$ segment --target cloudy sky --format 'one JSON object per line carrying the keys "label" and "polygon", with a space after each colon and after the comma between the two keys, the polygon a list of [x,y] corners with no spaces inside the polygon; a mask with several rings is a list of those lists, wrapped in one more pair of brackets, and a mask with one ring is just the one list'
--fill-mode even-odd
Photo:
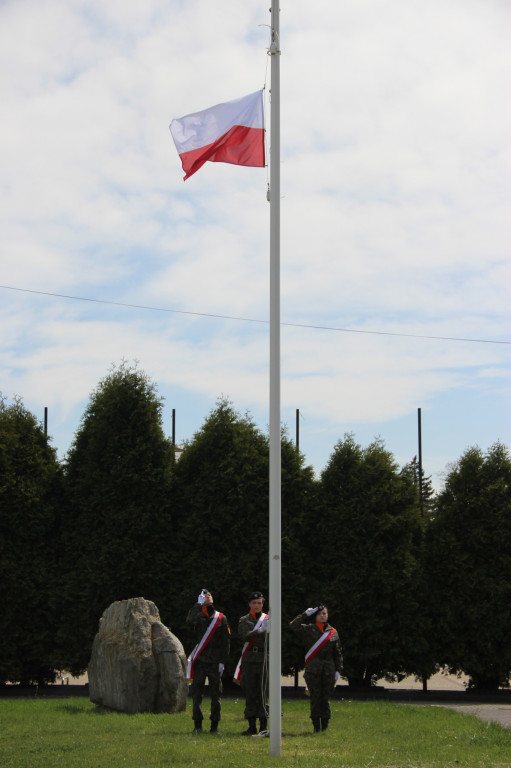
{"label": "cloudy sky", "polygon": [[[498,439],[511,445],[510,392],[511,353],[510,294],[510,138],[511,4],[506,0],[290,0],[281,3],[281,216],[282,418],[294,438],[296,409],[300,410],[300,448],[319,474],[337,442],[348,431],[364,446],[379,435],[401,465],[417,454],[417,409],[421,407],[424,467],[439,488],[447,465],[475,443],[485,450]],[[137,360],[165,398],[165,428],[170,435],[172,408],[176,409],[176,440],[190,439],[222,395],[266,431],[269,418],[269,206],[266,199],[269,171],[209,163],[186,182],[167,127],[172,119],[264,88],[269,128],[269,2],[249,0],[1,0],[0,5],[0,196],[0,391],[10,400],[16,393],[40,420],[49,408],[49,431],[61,458],[68,449],[92,390],[115,363]]]}

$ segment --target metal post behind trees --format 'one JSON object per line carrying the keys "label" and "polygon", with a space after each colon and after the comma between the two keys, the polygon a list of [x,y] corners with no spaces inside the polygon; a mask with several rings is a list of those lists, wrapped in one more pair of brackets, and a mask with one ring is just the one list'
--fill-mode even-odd
{"label": "metal post behind trees", "polygon": [[44,407],[44,434],[46,438],[48,434],[48,407]]}

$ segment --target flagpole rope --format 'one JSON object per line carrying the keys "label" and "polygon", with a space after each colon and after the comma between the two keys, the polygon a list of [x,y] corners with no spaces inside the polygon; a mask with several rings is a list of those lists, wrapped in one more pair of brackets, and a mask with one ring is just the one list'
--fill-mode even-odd
{"label": "flagpole rope", "polygon": [[269,672],[268,655],[268,648],[269,644],[268,639],[268,632],[265,632],[264,644],[263,665],[263,674],[261,679],[262,693],[261,697],[263,702],[267,719],[269,716],[269,707],[267,701],[267,691],[268,687],[267,684]]}
{"label": "flagpole rope", "polygon": [[[268,44],[266,49],[267,53],[263,88],[263,92],[268,94],[267,104],[269,109],[271,101],[270,97],[271,91],[269,91],[267,87],[268,79],[268,72],[270,59],[271,37],[271,26],[266,24],[259,24],[258,27],[266,27],[269,29]],[[265,127],[264,132],[265,158],[270,158],[270,150],[268,138],[268,134]],[[267,200],[270,200],[270,177],[269,163],[266,161]],[[266,105],[263,111],[267,112]],[[265,119],[264,125],[266,125],[266,121]]]}

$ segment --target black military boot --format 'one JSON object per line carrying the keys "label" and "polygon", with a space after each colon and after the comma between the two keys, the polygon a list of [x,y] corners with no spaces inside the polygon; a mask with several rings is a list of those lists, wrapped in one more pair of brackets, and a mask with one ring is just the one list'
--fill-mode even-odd
{"label": "black military boot", "polygon": [[249,727],[246,730],[242,732],[242,735],[246,735],[248,736],[257,734],[256,719],[256,717],[248,718]]}
{"label": "black military boot", "polygon": [[321,729],[322,731],[326,731],[328,728],[328,726],[329,720],[325,718],[321,718]]}
{"label": "black military boot", "polygon": [[312,719],[314,733],[319,733],[321,729],[320,726],[320,720],[319,718],[316,718]]}
{"label": "black military boot", "polygon": [[194,720],[194,733],[202,733],[202,720]]}
{"label": "black military boot", "polygon": [[211,721],[210,732],[213,733],[218,733],[218,721]]}
{"label": "black military boot", "polygon": [[260,717],[260,726],[259,733],[262,733],[267,731],[267,727],[268,723],[267,722],[267,718]]}

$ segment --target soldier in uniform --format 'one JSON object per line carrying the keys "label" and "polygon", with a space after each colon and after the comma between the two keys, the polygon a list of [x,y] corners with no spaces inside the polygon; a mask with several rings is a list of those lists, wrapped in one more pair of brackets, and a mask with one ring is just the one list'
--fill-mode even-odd
{"label": "soldier in uniform", "polygon": [[268,712],[267,708],[268,666],[267,628],[268,616],[263,611],[264,598],[261,592],[255,591],[250,594],[248,600],[249,612],[240,618],[238,626],[238,633],[244,642],[241,659],[235,674],[235,681],[240,681],[246,701],[244,715],[248,722],[248,728],[242,735],[257,735],[257,726],[256,721],[259,717],[260,727],[259,733],[267,733],[267,724]]}
{"label": "soldier in uniform", "polygon": [[304,677],[310,696],[310,717],[313,724],[314,732],[327,729],[331,713],[329,701],[340,674],[341,668],[341,650],[338,632],[328,622],[328,611],[325,605],[320,605],[315,608],[309,608],[290,622],[290,626],[300,638],[307,648]]}
{"label": "soldier in uniform", "polygon": [[203,718],[202,703],[206,679],[207,677],[211,699],[210,729],[213,734],[217,732],[221,714],[220,695],[222,691],[221,677],[228,658],[230,645],[230,632],[226,616],[214,609],[213,598],[209,590],[203,589],[200,594],[196,604],[190,609],[186,621],[193,629],[196,637],[197,643],[188,660],[188,677],[192,680],[193,716],[195,732],[201,732]]}

